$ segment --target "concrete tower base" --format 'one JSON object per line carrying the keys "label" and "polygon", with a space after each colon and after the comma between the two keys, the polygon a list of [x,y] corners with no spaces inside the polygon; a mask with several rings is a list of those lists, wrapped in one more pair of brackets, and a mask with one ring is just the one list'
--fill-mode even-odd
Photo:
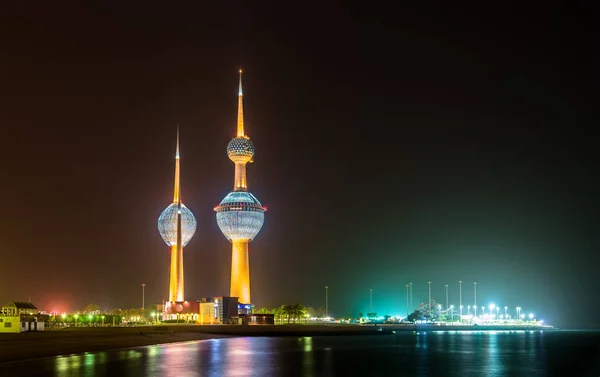
{"label": "concrete tower base", "polygon": [[251,304],[250,293],[250,285],[249,262],[248,248],[249,240],[247,239],[238,240],[232,241],[232,263],[231,276],[230,297],[238,297],[239,303],[247,304]]}

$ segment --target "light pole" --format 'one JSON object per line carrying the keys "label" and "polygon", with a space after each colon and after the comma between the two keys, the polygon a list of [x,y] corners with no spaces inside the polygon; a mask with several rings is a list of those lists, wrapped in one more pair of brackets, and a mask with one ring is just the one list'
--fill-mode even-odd
{"label": "light pole", "polygon": [[145,288],[146,284],[142,284],[142,310],[144,310],[145,306]]}
{"label": "light pole", "polygon": [[326,313],[325,317],[328,318],[328,286],[325,286],[325,304]]}
{"label": "light pole", "polygon": [[474,284],[474,306],[476,306],[477,302],[476,297],[477,299],[477,292],[476,288],[477,284],[476,282],[472,283]]}
{"label": "light pole", "polygon": [[495,307],[495,304],[491,304],[489,306],[490,314],[490,318],[491,320],[495,319],[493,317],[493,313],[494,315],[493,311]]}
{"label": "light pole", "polygon": [[462,307],[463,309],[462,300],[462,281],[459,281],[459,307],[461,311],[460,312],[460,319],[462,319]]}
{"label": "light pole", "polygon": [[451,322],[453,322],[453,310],[454,306],[452,305],[450,306],[451,316]]}
{"label": "light pole", "polygon": [[450,307],[449,306],[448,293],[448,284],[445,285],[446,293],[445,291],[446,295],[446,308]]}
{"label": "light pole", "polygon": [[508,306],[505,306],[504,309],[504,317],[505,319],[509,318],[507,316],[507,312]]}
{"label": "light pole", "polygon": [[413,307],[412,300],[412,282],[409,282],[410,296],[410,309],[411,311]]}
{"label": "light pole", "polygon": [[482,311],[482,319],[485,320],[485,306],[483,306],[481,307]]}
{"label": "light pole", "polygon": [[77,327],[77,324],[78,314],[76,314],[74,315],[75,321],[75,327]]}
{"label": "light pole", "polygon": [[409,284],[406,284],[406,315],[408,318],[409,312]]}
{"label": "light pole", "polygon": [[463,311],[463,307],[461,304],[459,307],[459,312],[460,318],[459,316],[459,321],[462,321],[463,313],[462,315]]}
{"label": "light pole", "polygon": [[103,315],[101,316],[102,320],[102,327],[104,327],[104,322],[105,316]]}
{"label": "light pole", "polygon": [[517,317],[517,319],[521,318],[520,316],[520,312],[521,308],[520,307],[516,307]]}
{"label": "light pole", "polygon": [[431,281],[429,281],[428,284],[429,295],[428,296],[428,309],[431,314]]}
{"label": "light pole", "polygon": [[438,320],[441,321],[441,313],[442,311],[441,304],[438,304]]}
{"label": "light pole", "polygon": [[471,305],[468,305],[468,316],[470,316],[470,311]]}
{"label": "light pole", "polygon": [[476,315],[477,307],[476,305],[473,306],[474,312],[474,318],[477,318],[477,313]]}
{"label": "light pole", "polygon": [[372,289],[369,289],[370,293],[370,313],[374,312],[372,310]]}

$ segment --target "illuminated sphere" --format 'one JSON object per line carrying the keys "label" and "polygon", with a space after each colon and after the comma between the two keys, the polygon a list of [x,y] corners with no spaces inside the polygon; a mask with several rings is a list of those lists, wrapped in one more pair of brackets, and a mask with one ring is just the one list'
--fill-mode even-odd
{"label": "illuminated sphere", "polygon": [[215,208],[218,226],[228,240],[236,240],[247,239],[251,241],[258,233],[263,226],[265,209],[257,199],[250,193],[243,191],[235,191],[228,194],[222,201],[219,206]]}
{"label": "illuminated sphere", "polygon": [[228,144],[227,149],[227,153],[230,159],[234,162],[244,162],[246,163],[252,160],[255,152],[253,144],[249,138],[245,137],[236,137],[231,140]]}
{"label": "illuminated sphere", "polygon": [[[160,214],[158,221],[158,228],[161,236],[168,246],[174,246],[177,242],[177,222],[178,204],[172,203]],[[187,245],[193,236],[196,230],[197,222],[193,214],[185,205],[181,204],[181,234],[183,247]]]}

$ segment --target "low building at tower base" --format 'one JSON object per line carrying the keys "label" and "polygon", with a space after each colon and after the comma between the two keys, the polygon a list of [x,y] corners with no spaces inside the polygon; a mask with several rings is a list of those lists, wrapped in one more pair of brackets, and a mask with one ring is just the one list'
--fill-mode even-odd
{"label": "low building at tower base", "polygon": [[218,296],[216,297],[205,297],[198,301],[166,302],[162,308],[162,318],[163,322],[181,322],[203,324],[236,324],[239,322],[238,297],[230,297]]}

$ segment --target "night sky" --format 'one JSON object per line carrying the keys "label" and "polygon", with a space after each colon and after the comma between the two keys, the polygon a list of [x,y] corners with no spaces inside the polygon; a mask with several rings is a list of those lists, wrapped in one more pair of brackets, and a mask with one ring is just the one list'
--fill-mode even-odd
{"label": "night sky", "polygon": [[141,307],[141,283],[146,283],[146,303],[159,302],[168,295],[169,251],[157,231],[157,217],[172,200],[176,125],[181,129],[182,198],[198,219],[198,231],[184,252],[186,300],[228,294],[231,246],[218,229],[213,209],[233,187],[233,165],[226,156],[226,145],[235,133],[238,68],[243,66],[246,131],[256,146],[255,163],[248,166],[248,187],[268,209],[263,229],[250,246],[253,302],[259,307],[296,303],[324,307],[324,286],[329,285],[330,313],[340,316],[369,311],[369,288],[373,288],[373,310],[380,314],[405,314],[405,283],[414,282],[413,304],[427,300],[427,281],[432,281],[433,298],[445,304],[444,285],[449,283],[451,304],[458,305],[458,279],[463,281],[463,305],[472,304],[472,281],[478,282],[478,303],[517,306],[562,327],[600,326],[597,225],[599,172],[593,136],[600,119],[598,87],[600,83],[598,9],[596,2],[497,2],[388,8],[363,1],[362,7],[301,3],[293,5],[250,5],[240,2],[181,2],[129,3],[98,1],[62,6],[22,1],[0,9],[0,121],[3,212],[0,229],[0,302],[28,299],[45,310],[75,310],[93,302],[105,309]]}

